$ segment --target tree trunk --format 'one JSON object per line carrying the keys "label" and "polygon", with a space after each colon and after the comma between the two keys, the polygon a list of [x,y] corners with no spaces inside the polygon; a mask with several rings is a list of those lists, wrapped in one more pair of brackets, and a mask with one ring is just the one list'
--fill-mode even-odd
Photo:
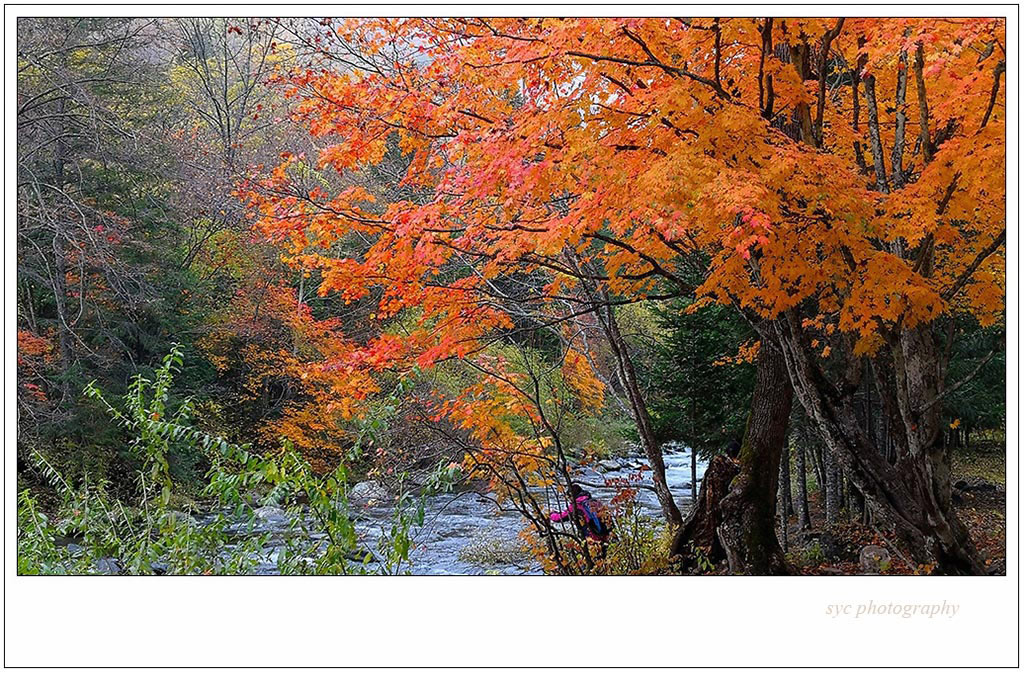
{"label": "tree trunk", "polygon": [[824,471],[826,475],[826,483],[824,491],[825,517],[827,525],[832,525],[836,523],[838,519],[839,502],[837,465],[835,459],[835,453],[827,448],[824,451]]}
{"label": "tree trunk", "polygon": [[[68,258],[66,250],[66,219],[63,215],[63,208],[53,214],[54,233],[52,244],[54,259],[54,270],[52,281],[57,319],[57,332],[63,375],[61,384],[62,390],[62,397],[66,399],[70,393],[70,379],[69,374],[75,358],[67,289]],[[58,104],[58,129],[54,161],[54,183],[58,190],[63,191],[66,180],[67,148],[63,139],[65,132],[64,116],[66,111],[67,97],[62,97]]]}
{"label": "tree trunk", "polygon": [[704,559],[716,564],[726,560],[726,554],[717,534],[717,529],[721,521],[721,502],[728,492],[730,484],[739,472],[738,464],[721,453],[711,459],[702,479],[697,499],[683,524],[675,534],[670,552],[673,557],[679,556],[685,571],[697,568],[697,547]]}
{"label": "tree trunk", "polygon": [[698,465],[697,458],[697,450],[691,447],[691,501],[695,504],[697,500],[698,483],[697,472]]}
{"label": "tree trunk", "polygon": [[787,518],[794,513],[794,508],[791,491],[790,468],[790,453],[788,444],[784,443],[780,462],[779,479],[780,506],[782,509],[782,517]]}
{"label": "tree trunk", "polygon": [[792,500],[790,474],[790,453],[788,443],[784,443],[780,462],[776,509],[777,507],[781,538],[780,540],[783,552],[788,552],[788,520],[794,509]]}
{"label": "tree trunk", "polygon": [[[780,540],[782,549],[784,553],[788,552],[788,519],[785,506],[781,504],[777,504],[777,508],[779,519],[779,528],[781,536]],[[782,501],[784,497],[782,491],[782,486],[780,483],[779,490],[779,500]]]}
{"label": "tree trunk", "polygon": [[855,513],[860,523],[864,524],[868,524],[868,513],[865,501],[863,496],[857,488],[851,483],[849,491],[851,495],[851,503],[850,512]]}
{"label": "tree trunk", "polygon": [[668,488],[662,451],[654,436],[653,425],[637,380],[636,374],[628,347],[619,330],[612,306],[608,305],[603,312],[599,312],[604,331],[616,360],[616,366],[627,395],[640,439],[651,469],[653,485],[665,518],[670,525],[679,525],[682,521],[682,516]]}
{"label": "tree trunk", "polygon": [[807,483],[806,449],[803,442],[797,443],[796,464],[796,468],[798,485],[797,513],[799,520],[799,525],[802,530],[810,529],[812,525],[809,513],[809,507]]}
{"label": "tree trunk", "polygon": [[[835,461],[836,481],[836,488],[837,492],[836,496],[838,507],[836,513],[838,517],[843,517],[847,502],[848,494],[847,482],[841,466],[837,461]],[[848,511],[846,511],[847,517],[848,520]]]}
{"label": "tree trunk", "polygon": [[[629,401],[629,409],[635,423],[640,441],[651,470],[653,486],[664,516],[670,526],[678,526],[682,521],[681,514],[668,487],[662,450],[654,435],[652,422],[641,390],[638,383],[635,370],[627,344],[620,331],[607,291],[599,291],[588,281],[584,279],[583,286],[589,301],[597,307],[596,315],[606,337],[615,360],[616,373]],[[582,271],[586,265],[575,252],[570,250],[567,254],[570,262]]]}
{"label": "tree trunk", "polygon": [[824,504],[824,496],[826,492],[827,479],[827,475],[824,464],[823,451],[820,446],[815,445],[810,447],[810,453],[812,460],[812,465],[817,482],[819,494],[822,496],[822,501]]}
{"label": "tree trunk", "polygon": [[924,407],[938,395],[936,344],[928,326],[905,330],[891,347],[899,416],[903,427],[889,431],[903,442],[892,465],[858,423],[849,399],[828,382],[812,361],[794,313],[789,313],[779,325],[787,365],[798,396],[829,449],[841,464],[848,477],[864,496],[873,516],[882,517],[890,523],[915,560],[922,564],[935,564],[941,573],[982,573],[984,568],[965,528],[952,509],[949,458],[939,439],[939,406]]}
{"label": "tree trunk", "polygon": [[875,75],[867,75],[862,78],[867,106],[870,148],[874,164],[874,170],[876,181],[876,190],[883,193],[888,194],[889,190],[877,114],[877,105],[875,91]]}
{"label": "tree trunk", "polygon": [[740,472],[721,504],[723,522],[717,529],[732,573],[763,574],[786,573],[788,569],[776,535],[775,522],[775,507],[778,485],[779,466],[788,428],[793,395],[782,351],[763,339],[758,355],[751,409],[739,458]]}

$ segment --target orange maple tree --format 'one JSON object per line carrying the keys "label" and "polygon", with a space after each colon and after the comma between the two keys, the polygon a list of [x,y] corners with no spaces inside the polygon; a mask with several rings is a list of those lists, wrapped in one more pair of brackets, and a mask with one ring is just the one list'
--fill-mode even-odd
{"label": "orange maple tree", "polygon": [[[949,502],[948,462],[939,446],[938,402],[945,390],[942,338],[934,327],[942,317],[966,312],[986,326],[1001,320],[1004,294],[1005,182],[1004,24],[1000,19],[748,19],[381,19],[344,21],[333,28],[346,46],[337,70],[295,71],[277,77],[297,101],[292,115],[326,144],[315,159],[284,153],[276,170],[245,187],[260,230],[286,248],[287,262],[320,275],[319,293],[374,303],[377,321],[408,314],[416,319],[401,335],[388,331],[333,358],[347,372],[428,367],[447,359],[471,360],[517,327],[499,282],[517,274],[544,279],[530,311],[558,322],[589,311],[605,317],[618,304],[692,293],[700,302],[730,302],[757,324],[761,338],[779,348],[798,398],[873,509],[889,517],[914,555],[953,570],[978,570],[976,555]],[[899,432],[897,466],[890,465],[855,419],[852,400],[868,359],[875,362]],[[442,410],[478,430],[481,447],[503,436],[492,407],[522,388],[498,366],[459,399],[476,405],[475,415],[452,403]],[[357,184],[333,193],[312,175],[329,169],[350,177],[400,155],[398,181],[409,196],[380,203],[371,190]],[[689,283],[686,268],[698,254],[710,261],[699,284]],[[357,398],[368,384],[360,378],[346,395]]]}

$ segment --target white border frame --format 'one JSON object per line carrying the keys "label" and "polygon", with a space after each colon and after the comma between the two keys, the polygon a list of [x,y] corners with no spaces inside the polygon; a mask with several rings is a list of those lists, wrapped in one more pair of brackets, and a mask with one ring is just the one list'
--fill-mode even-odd
{"label": "white border frame", "polygon": [[[487,577],[483,578],[25,578],[16,576],[15,447],[16,346],[15,287],[16,272],[15,191],[16,17],[45,15],[120,16],[322,15],[658,16],[675,14],[733,16],[1005,16],[1007,20],[1007,222],[1018,222],[1018,10],[1014,5],[491,5],[334,5],[76,5],[6,5],[4,16],[5,225],[4,232],[4,666],[40,664],[59,666],[479,666],[772,666],[1015,666],[1019,664],[1018,343],[1018,229],[1010,226],[1007,241],[1007,576],[986,578],[736,578],[652,577],[583,579]],[[959,610],[954,618],[826,617],[828,604],[859,604],[869,600],[900,603],[957,602]]]}

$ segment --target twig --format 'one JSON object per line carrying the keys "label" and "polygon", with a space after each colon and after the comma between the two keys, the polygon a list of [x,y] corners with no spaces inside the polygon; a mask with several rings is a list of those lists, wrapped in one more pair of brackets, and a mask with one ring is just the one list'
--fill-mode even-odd
{"label": "twig", "polygon": [[997,352],[998,348],[993,348],[987,355],[969,374],[952,386],[941,393],[917,411],[919,413],[926,411],[938,403],[943,399],[974,379],[981,370],[994,356]]}

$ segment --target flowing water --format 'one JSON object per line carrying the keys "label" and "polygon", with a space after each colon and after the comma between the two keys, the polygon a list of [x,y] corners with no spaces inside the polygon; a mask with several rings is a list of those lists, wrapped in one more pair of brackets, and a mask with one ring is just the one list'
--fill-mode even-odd
{"label": "flowing water", "polygon": [[[487,496],[471,491],[434,495],[426,499],[424,524],[413,530],[414,547],[410,555],[412,566],[407,570],[416,575],[474,574],[494,573],[519,575],[540,573],[539,566],[517,549],[518,533],[526,524],[517,511],[500,509]],[[615,486],[603,486],[607,480],[627,480],[647,463],[642,454],[637,453],[620,459],[605,460],[584,470],[577,478],[593,496],[607,504],[616,492]],[[357,530],[363,547],[374,550],[383,531],[390,529],[393,511],[389,498],[372,498],[381,494],[370,494],[352,497]],[[668,443],[663,447],[668,487],[685,513],[691,497],[691,466],[690,451],[681,445]],[[267,507],[258,510],[260,530],[271,533],[271,544],[261,552],[257,574],[276,574],[276,557],[280,539],[288,533],[287,519],[279,508]],[[653,489],[639,488],[636,499],[642,513],[659,518],[662,512]],[[644,471],[640,484],[650,486],[650,471]],[[487,548],[486,561],[471,551]],[[707,464],[699,460],[697,470],[699,480]]]}

